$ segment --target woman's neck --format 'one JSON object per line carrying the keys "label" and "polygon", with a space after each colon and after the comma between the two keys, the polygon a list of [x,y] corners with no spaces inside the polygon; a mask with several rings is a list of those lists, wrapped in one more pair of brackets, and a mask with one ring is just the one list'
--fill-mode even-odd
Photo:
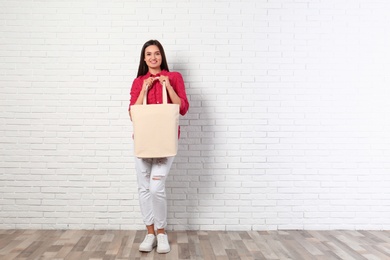
{"label": "woman's neck", "polygon": [[159,69],[155,69],[149,68],[149,70],[150,74],[155,75],[161,72],[161,71],[160,67]]}

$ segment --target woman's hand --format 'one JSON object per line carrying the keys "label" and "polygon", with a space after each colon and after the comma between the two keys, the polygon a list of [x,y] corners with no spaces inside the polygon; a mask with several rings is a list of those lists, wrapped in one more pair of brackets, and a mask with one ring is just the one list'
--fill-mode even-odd
{"label": "woman's hand", "polygon": [[168,76],[161,76],[160,75],[159,80],[162,86],[165,80],[165,82],[167,88],[171,87],[170,83],[169,78]]}
{"label": "woman's hand", "polygon": [[143,87],[142,87],[145,91],[149,89],[152,85],[154,81],[159,79],[159,77],[154,77],[156,78],[150,77],[146,79],[145,79],[143,83]]}
{"label": "woman's hand", "polygon": [[158,80],[158,77],[152,78],[154,77],[149,77],[143,81],[142,88],[140,91],[139,95],[134,105],[138,105],[143,103],[144,95],[147,95],[147,92],[149,88],[151,88],[152,85],[155,80]]}

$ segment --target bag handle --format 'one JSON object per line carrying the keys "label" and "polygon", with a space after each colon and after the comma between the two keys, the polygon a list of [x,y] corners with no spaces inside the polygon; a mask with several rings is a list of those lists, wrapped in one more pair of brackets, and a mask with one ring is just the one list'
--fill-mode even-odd
{"label": "bag handle", "polygon": [[[168,103],[167,100],[167,94],[165,81],[163,81],[163,87],[162,85],[163,91],[163,104],[167,104]],[[147,84],[147,89],[144,95],[143,101],[143,105],[147,105],[147,98],[148,90],[148,86]]]}

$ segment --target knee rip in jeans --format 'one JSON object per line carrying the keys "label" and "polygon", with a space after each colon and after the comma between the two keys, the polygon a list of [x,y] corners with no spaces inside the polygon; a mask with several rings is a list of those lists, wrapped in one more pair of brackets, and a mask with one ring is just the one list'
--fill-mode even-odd
{"label": "knee rip in jeans", "polygon": [[160,180],[166,176],[164,176],[160,175],[162,176],[158,175],[155,175],[157,176],[153,176],[152,179],[153,180]]}

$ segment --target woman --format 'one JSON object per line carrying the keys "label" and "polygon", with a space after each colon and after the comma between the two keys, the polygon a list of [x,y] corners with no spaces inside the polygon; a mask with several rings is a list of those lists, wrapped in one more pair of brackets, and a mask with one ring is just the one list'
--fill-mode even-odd
{"label": "woman", "polygon": [[[168,157],[166,158],[153,158],[147,159],[135,158],[135,166],[137,175],[140,206],[143,219],[147,229],[147,234],[144,240],[140,245],[139,250],[145,252],[150,252],[157,244],[157,253],[168,253],[170,250],[167,234],[165,233],[167,214],[167,206],[165,188],[165,182],[172,164],[174,157]],[[176,72],[169,72],[164,50],[161,44],[156,40],[150,40],[144,44],[141,53],[139,67],[137,77],[133,83],[130,94],[129,114],[131,119],[131,106],[137,104],[142,104],[145,93],[147,93],[147,104],[162,104],[162,85],[165,81],[169,103],[179,104],[181,115],[185,115],[189,107],[183,79],[180,73]],[[158,232],[156,237],[155,228]]]}

